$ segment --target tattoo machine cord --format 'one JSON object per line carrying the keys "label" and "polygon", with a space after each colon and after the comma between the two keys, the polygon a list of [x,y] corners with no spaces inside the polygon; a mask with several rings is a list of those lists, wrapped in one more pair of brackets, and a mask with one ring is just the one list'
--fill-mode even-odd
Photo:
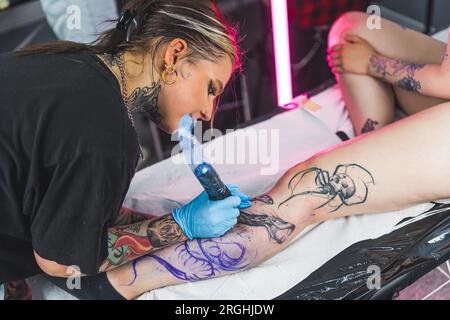
{"label": "tattoo machine cord", "polygon": [[192,133],[192,131],[195,125],[195,121],[190,115],[186,115],[181,118],[178,130],[178,137],[181,149],[186,159],[188,164],[196,177],[207,193],[210,200],[222,200],[232,195],[227,186],[223,183],[218,174],[210,164],[204,161],[203,157],[202,146]]}

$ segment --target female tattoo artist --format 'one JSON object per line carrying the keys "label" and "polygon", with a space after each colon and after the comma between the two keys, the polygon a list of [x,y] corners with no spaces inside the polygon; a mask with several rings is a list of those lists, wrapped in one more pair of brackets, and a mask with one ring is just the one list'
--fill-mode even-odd
{"label": "female tattoo artist", "polygon": [[239,209],[250,205],[249,198],[233,188],[233,196],[221,201],[210,201],[205,193],[163,218],[136,222],[136,217],[117,216],[134,173],[140,152],[132,116],[138,112],[146,113],[159,127],[169,133],[175,132],[182,116],[189,113],[193,118],[208,121],[213,120],[215,103],[235,70],[240,66],[235,31],[225,23],[210,0],[130,0],[117,23],[117,27],[102,34],[97,42],[91,45],[62,41],[29,48],[0,56],[0,284],[25,278],[42,272],[55,277],[66,277],[76,270],[85,275],[104,278],[104,272],[151,252],[189,239],[221,236],[236,224]]}
{"label": "female tattoo artist", "polygon": [[381,29],[369,29],[370,18],[367,14],[358,12],[351,12],[343,15],[334,23],[329,36],[329,63],[335,73],[357,135],[371,131],[394,121],[395,107],[397,103],[408,115],[414,114],[428,108],[450,100],[450,62],[448,58],[450,47],[442,42],[415,31],[403,28],[399,25],[381,18]]}

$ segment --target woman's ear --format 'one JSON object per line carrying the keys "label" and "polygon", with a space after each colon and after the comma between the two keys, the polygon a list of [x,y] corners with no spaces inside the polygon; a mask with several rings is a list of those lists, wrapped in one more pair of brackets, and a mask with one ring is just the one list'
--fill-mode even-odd
{"label": "woman's ear", "polygon": [[185,56],[187,55],[188,48],[185,40],[178,38],[177,39],[173,39],[169,44],[166,50],[164,61],[167,66],[170,66],[175,64]]}

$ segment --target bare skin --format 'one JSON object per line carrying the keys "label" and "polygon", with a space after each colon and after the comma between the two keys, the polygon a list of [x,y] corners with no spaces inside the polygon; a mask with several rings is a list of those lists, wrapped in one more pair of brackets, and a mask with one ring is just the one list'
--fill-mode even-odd
{"label": "bare skin", "polygon": [[272,189],[265,194],[252,200],[253,206],[241,211],[238,225],[221,238],[189,241],[157,251],[133,262],[110,271],[106,274],[114,287],[126,298],[132,299],[147,291],[172,285],[227,275],[254,267],[284,249],[292,239],[308,225],[345,216],[392,211],[398,210],[418,204],[450,197],[449,165],[450,151],[449,136],[450,102],[426,110],[376,131],[346,142],[332,149],[319,154],[287,171]]}
{"label": "bare skin", "polygon": [[329,41],[329,63],[335,73],[357,135],[374,130],[394,121],[395,102],[409,115],[414,114],[428,108],[450,100],[450,92],[447,88],[450,81],[450,68],[448,60],[448,49],[446,44],[415,31],[403,28],[395,23],[382,19],[381,29],[370,30],[367,26],[368,15],[360,12],[352,12],[344,15],[334,24],[330,32]]}

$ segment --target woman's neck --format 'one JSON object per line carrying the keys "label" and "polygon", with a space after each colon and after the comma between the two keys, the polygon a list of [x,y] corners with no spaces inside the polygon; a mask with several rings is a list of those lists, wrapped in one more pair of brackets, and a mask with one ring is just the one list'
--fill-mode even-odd
{"label": "woman's neck", "polygon": [[[134,112],[144,112],[157,124],[163,119],[159,109],[158,104],[161,87],[159,72],[155,69],[150,55],[144,56],[145,57],[133,55],[132,53],[126,52],[120,61],[120,57],[108,55],[100,55],[101,60],[106,64],[116,77],[121,87],[121,92],[123,92],[123,82],[126,86],[127,97],[129,102],[128,107]],[[119,66],[121,61],[123,62],[125,81],[122,81],[122,76]]]}

